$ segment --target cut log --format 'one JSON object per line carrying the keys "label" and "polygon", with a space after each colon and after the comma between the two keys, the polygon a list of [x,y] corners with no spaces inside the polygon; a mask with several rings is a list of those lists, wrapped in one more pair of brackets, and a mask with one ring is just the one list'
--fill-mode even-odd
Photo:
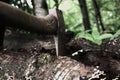
{"label": "cut log", "polygon": [[[3,80],[77,80],[81,79],[80,80],[85,77],[86,78],[90,78],[93,72],[93,67],[91,67],[91,68],[74,60],[67,57],[59,57],[57,58],[53,57],[49,57],[49,55],[45,55],[47,56],[44,58],[48,60],[43,60],[42,56],[39,54],[17,53],[3,53],[5,54],[0,53],[0,63],[1,61],[0,68],[0,79]],[[42,61],[48,61],[46,62],[40,62]],[[44,66],[41,64],[45,64]],[[47,63],[49,64],[46,64]]]}
{"label": "cut log", "polygon": [[27,13],[26,13],[23,11],[14,7],[13,7],[10,5],[0,1],[0,21],[8,26],[22,29],[37,33],[44,34],[53,34],[57,33],[57,21],[55,17],[51,15],[47,15],[46,17],[40,17],[38,18]]}
{"label": "cut log", "polygon": [[[120,62],[116,60],[106,57],[100,57],[96,55],[98,53],[93,54],[92,52],[84,57],[89,57],[84,59],[85,61],[89,61],[89,63],[94,63],[96,62],[100,64],[99,66],[88,65],[83,62],[77,62],[77,61],[72,59],[68,57],[62,56],[60,56],[56,58],[55,56],[51,56],[48,54],[42,53],[44,54],[34,53],[24,53],[2,52],[4,53],[0,53],[0,79],[3,80],[99,80],[97,79],[101,80],[104,78],[106,78],[106,80],[110,80],[112,79],[111,76],[118,76],[119,78],[120,72]],[[119,80],[120,78],[118,79]]]}

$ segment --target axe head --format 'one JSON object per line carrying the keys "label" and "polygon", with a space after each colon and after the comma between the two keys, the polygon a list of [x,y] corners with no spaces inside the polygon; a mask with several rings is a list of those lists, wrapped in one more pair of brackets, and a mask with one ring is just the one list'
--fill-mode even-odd
{"label": "axe head", "polygon": [[65,41],[64,43],[65,35],[65,25],[63,16],[62,11],[61,11],[57,9],[52,9],[49,11],[49,15],[50,14],[56,17],[56,18],[58,22],[58,28],[57,33],[58,34],[54,35],[54,39],[56,47],[56,53],[57,57],[59,55],[65,55]]}

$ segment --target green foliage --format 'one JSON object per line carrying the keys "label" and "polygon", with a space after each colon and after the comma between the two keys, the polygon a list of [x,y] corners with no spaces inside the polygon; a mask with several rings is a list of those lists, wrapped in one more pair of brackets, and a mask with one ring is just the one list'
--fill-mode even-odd
{"label": "green foliage", "polygon": [[[66,26],[66,29],[69,30],[73,31],[77,34],[79,34],[79,32],[84,31],[84,28],[82,20],[81,10],[79,6],[78,0],[62,0],[62,1],[59,5],[59,10],[60,8],[63,12],[64,17]],[[117,31],[120,27],[120,15],[119,17],[120,10],[120,6],[118,0],[109,0],[111,1],[105,0],[95,0],[98,2],[100,9],[103,23],[105,27],[105,29],[112,31],[112,32],[116,32],[116,29]],[[87,1],[87,5],[90,18],[91,26],[97,25],[96,24],[96,22],[95,15],[92,3],[92,0],[85,0]],[[54,0],[47,0],[49,7],[50,8],[54,8],[55,6]]]}
{"label": "green foliage", "polygon": [[[59,0],[60,4],[59,2],[59,9],[61,9],[63,13],[64,18],[66,26],[66,30],[70,30],[75,32],[77,34],[76,37],[77,38],[85,38],[99,45],[101,44],[103,39],[110,38],[111,40],[115,38],[119,35],[120,35],[120,21],[119,23],[120,19],[120,14],[119,16],[120,10],[120,2],[117,2],[120,0],[95,0],[97,1],[99,5],[102,18],[102,20],[106,30],[109,30],[115,33],[116,34],[110,34],[106,33],[104,34],[100,34],[97,29],[93,27],[92,30],[90,30],[85,31],[84,28],[82,18],[81,10],[79,6],[78,0]],[[26,11],[30,13],[33,13],[32,10],[26,1],[27,0],[11,0],[11,3],[15,6],[22,9],[22,10]],[[94,11],[93,7],[92,0],[86,0],[87,2],[88,11],[90,19],[91,25],[91,26],[95,26],[96,24],[95,14]],[[46,0],[48,5],[49,9],[54,8],[55,8],[55,4],[54,0]],[[91,31],[91,35],[89,32]]]}
{"label": "green foliage", "polygon": [[99,45],[101,45],[103,40],[108,38],[112,38],[113,36],[113,35],[108,33],[102,34],[99,33],[97,29],[98,28],[93,28],[92,31],[91,35],[89,32],[91,31],[86,31],[88,32],[84,31],[86,32],[82,32],[76,35],[77,38],[84,38],[91,41],[96,44]]}
{"label": "green foliage", "polygon": [[120,30],[117,30],[115,34],[111,37],[111,41],[112,40],[120,35]]}
{"label": "green foliage", "polygon": [[[89,34],[90,30],[85,31],[84,28],[82,20],[82,16],[80,11],[81,11],[79,6],[79,2],[78,4],[77,0],[66,0],[61,3],[62,6],[60,7],[65,6],[67,6],[67,8],[63,7],[64,8],[61,8],[64,13],[64,17],[66,25],[66,29],[74,31],[77,35],[76,34],[76,38],[85,38],[99,45],[102,43],[103,39],[110,38],[111,40],[115,38],[120,35],[120,29],[119,31],[120,25],[120,15],[119,17],[120,9],[120,2],[113,0],[107,1],[109,0],[97,0],[98,4],[99,4],[102,18],[103,22],[104,25],[106,30],[111,30],[109,31],[116,33],[114,34],[109,33],[101,34],[100,34],[96,28],[92,28],[91,33],[92,31],[91,35],[90,32]],[[87,0],[88,11],[89,13],[90,18],[91,26],[95,26],[96,24],[95,14],[94,11],[92,3],[92,0]],[[69,5],[65,5],[65,3],[69,3]]]}
{"label": "green foliage", "polygon": [[33,14],[33,9],[30,7],[28,2],[26,1],[28,0],[12,0],[10,1],[11,5],[12,5],[23,10],[24,11],[29,12],[27,13]]}
{"label": "green foliage", "polygon": [[[66,26],[66,30],[70,30],[75,32],[76,33],[82,30],[83,30],[82,17],[80,12],[80,8],[77,0],[62,0],[62,1],[59,5],[59,9],[62,10],[65,22]],[[54,0],[47,0],[47,1],[49,8],[50,9],[55,7],[55,3]]]}

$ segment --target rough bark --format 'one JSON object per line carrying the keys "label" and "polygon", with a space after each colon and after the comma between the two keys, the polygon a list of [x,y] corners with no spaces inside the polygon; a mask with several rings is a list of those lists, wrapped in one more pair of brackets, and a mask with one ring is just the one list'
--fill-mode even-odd
{"label": "rough bark", "polygon": [[[100,32],[102,28],[102,31],[106,30],[105,29],[103,24],[101,15],[99,6],[96,0],[92,0],[95,13],[96,22],[99,33]],[[101,24],[101,28],[100,30],[100,26]]]}
{"label": "rough bark", "polygon": [[[54,80],[96,80],[106,78],[106,80],[110,80],[115,78],[117,75],[118,79],[118,80],[120,79],[119,74],[120,76],[120,60],[119,56],[118,59],[112,58],[111,53],[111,52],[115,52],[117,53],[112,53],[112,54],[117,55],[119,55],[119,44],[120,38],[116,38],[116,39],[110,42],[106,42],[105,47],[101,50],[105,50],[102,52],[103,51],[97,52],[94,50],[100,50],[100,47],[97,47],[91,43],[87,45],[87,42],[83,41],[84,42],[77,40],[77,44],[73,43],[73,47],[74,46],[80,47],[82,44],[83,43],[83,49],[86,49],[86,51],[82,53],[83,52],[79,52],[79,55],[77,55],[71,58],[77,59],[74,57],[77,57],[78,62],[68,57],[63,57],[59,56],[57,59],[55,56],[49,57],[49,55],[46,55],[46,57],[41,55],[41,53],[37,52],[28,53],[18,52],[8,52],[6,51],[2,53],[0,53],[0,76],[1,80],[11,79],[18,80],[29,80],[27,79],[36,80],[49,80],[47,79]],[[72,48],[68,50],[73,50]],[[93,46],[95,46],[94,48],[93,50]],[[116,46],[118,47],[116,50]],[[84,47],[88,46],[87,47],[87,48]],[[107,46],[110,45],[112,46]],[[40,47],[39,45],[38,47]],[[117,50],[117,52],[115,51]]]}
{"label": "rough bark", "polygon": [[[78,80],[90,78],[94,72],[94,68],[93,67],[85,66],[85,65],[74,60],[67,57],[60,57],[56,58],[50,57],[46,57],[46,62],[40,58],[42,58],[43,57],[39,54],[22,53],[7,53],[3,52],[5,53],[0,53],[0,75],[1,73],[0,78],[2,80],[50,80]],[[41,62],[42,61],[44,62]],[[46,65],[43,65],[44,64]]]}
{"label": "rough bark", "polygon": [[55,34],[57,31],[57,21],[55,17],[51,15],[49,15],[45,17],[40,17],[38,18],[22,11],[22,10],[16,8],[2,2],[0,2],[0,21],[8,26],[14,27],[30,31],[37,33],[46,34]]}
{"label": "rough bark", "polygon": [[[42,49],[42,52],[48,52],[52,54],[56,54],[55,51],[55,43],[53,39],[53,36],[51,35],[39,35],[35,34],[23,33],[15,33],[15,34],[8,32],[5,33],[4,44],[4,49],[11,50],[17,52],[15,51],[22,52],[20,51],[29,52],[34,51],[41,52],[40,48],[38,47],[41,47],[45,50],[43,51]],[[70,40],[74,37],[74,33],[72,32],[66,32],[65,35],[65,41],[64,39],[65,44],[64,45],[66,45],[66,43],[70,42]],[[62,49],[66,50],[66,53],[63,54],[66,55],[70,54],[68,50],[65,49],[68,47],[64,46],[67,47]]]}
{"label": "rough bark", "polygon": [[36,76],[38,80],[50,80],[48,79],[53,80],[82,80],[90,78],[92,75],[90,74],[94,73],[93,69],[94,69],[93,67],[85,66],[85,65],[74,60],[68,57],[61,57],[59,56],[56,60],[51,63],[44,66],[43,69],[43,75],[42,75],[39,73],[41,69],[39,69],[36,73],[37,75]]}
{"label": "rough bark", "polygon": [[41,48],[45,49],[46,51],[49,50],[53,49],[54,51],[55,47],[54,41],[52,36],[44,35],[30,34],[25,33],[23,34],[19,33],[15,34],[8,33],[8,35],[6,32],[4,40],[4,49],[11,50],[9,51],[13,51],[17,52],[15,51],[20,52],[35,52],[33,51],[41,52]]}
{"label": "rough bark", "polygon": [[[81,60],[85,60],[82,62],[77,62],[77,61],[72,59],[68,57],[62,56],[60,56],[56,58],[55,56],[51,56],[48,54],[42,53],[44,54],[36,53],[23,53],[3,52],[1,53],[0,54],[0,75],[1,73],[0,78],[2,80],[39,80],[96,80],[106,78],[106,80],[108,80],[112,79],[111,76],[106,75],[109,74],[107,73],[112,74],[118,76],[116,75],[120,75],[120,71],[119,66],[120,68],[120,62],[116,60],[109,58],[105,56],[97,56],[101,54],[99,53],[92,53],[94,52],[88,53],[83,59],[81,54],[81,56],[79,56],[80,61]],[[99,64],[99,67],[97,66],[94,65],[98,64]],[[91,66],[89,65],[88,64],[92,64]],[[85,62],[89,63],[87,64],[85,63]]]}
{"label": "rough bark", "polygon": [[86,30],[87,30],[91,29],[90,24],[88,12],[87,7],[86,0],[78,0],[79,2],[80,7],[82,14],[83,18],[83,22],[85,29]]}

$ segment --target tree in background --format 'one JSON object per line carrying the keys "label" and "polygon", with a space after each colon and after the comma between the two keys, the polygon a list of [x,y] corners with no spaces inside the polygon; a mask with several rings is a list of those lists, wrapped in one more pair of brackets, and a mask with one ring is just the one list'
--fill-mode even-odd
{"label": "tree in background", "polygon": [[[119,0],[116,1],[112,0],[111,1],[103,0],[99,1],[95,0],[83,0],[85,1],[79,0],[59,0],[59,9],[61,9],[62,10],[64,15],[65,23],[66,30],[70,30],[75,32],[78,35],[79,39],[81,35],[86,34],[87,29],[88,30],[92,30],[94,27],[98,29],[99,33],[101,29],[101,31],[108,30],[111,32],[111,31],[115,33],[120,27],[120,22],[119,24],[120,17],[119,15],[120,11]],[[28,1],[26,0],[10,0],[10,3],[18,8],[20,8],[26,12],[28,12],[32,14],[33,14],[33,10],[34,6],[32,9],[29,5]],[[49,9],[55,7],[55,5],[54,0],[46,0],[47,2],[47,6],[48,4]],[[15,32],[16,30],[17,29],[13,30],[13,29],[10,31]],[[3,1],[9,1],[7,0],[0,0]],[[80,9],[81,7],[81,11],[80,13]],[[53,5],[52,6],[52,7],[49,6]],[[112,6],[111,4],[112,2]]]}
{"label": "tree in background", "polygon": [[90,24],[88,12],[87,7],[86,0],[78,0],[81,10],[83,18],[83,22],[85,29],[86,30],[87,30],[91,29]]}
{"label": "tree in background", "polygon": [[[96,22],[99,33],[102,29],[103,32],[105,30],[102,20],[100,9],[98,4],[96,0],[92,0],[93,5],[95,13]],[[101,25],[101,30],[100,28]]]}

